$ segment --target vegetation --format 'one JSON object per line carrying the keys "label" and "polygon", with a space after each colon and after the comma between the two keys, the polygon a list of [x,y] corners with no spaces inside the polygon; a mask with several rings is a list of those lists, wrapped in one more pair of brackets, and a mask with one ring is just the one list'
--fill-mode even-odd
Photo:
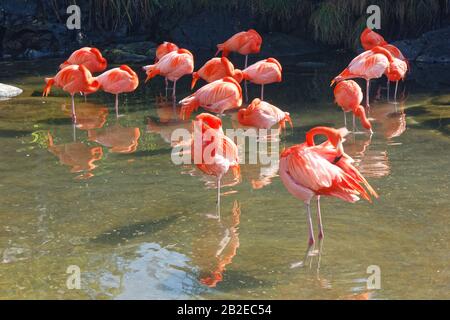
{"label": "vegetation", "polygon": [[354,47],[360,32],[364,26],[367,6],[375,4],[380,6],[382,19],[382,33],[390,38],[411,37],[416,36],[427,30],[440,26],[444,19],[448,18],[449,8],[448,1],[444,0],[266,0],[109,0],[101,0],[61,1],[51,0],[55,15],[59,18],[69,4],[77,3],[86,14],[89,28],[107,31],[114,31],[125,25],[130,33],[138,29],[147,30],[155,36],[161,29],[170,30],[181,21],[198,12],[209,10],[233,13],[238,12],[244,13],[253,21],[258,29],[264,31],[280,31],[308,37],[326,44],[349,47]]}

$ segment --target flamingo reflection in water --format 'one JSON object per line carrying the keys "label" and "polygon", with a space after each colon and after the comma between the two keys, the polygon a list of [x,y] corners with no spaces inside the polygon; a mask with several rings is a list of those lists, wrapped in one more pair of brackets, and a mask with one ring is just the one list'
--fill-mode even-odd
{"label": "flamingo reflection in water", "polygon": [[138,140],[140,136],[140,131],[138,127],[125,127],[121,126],[117,121],[115,124],[109,127],[105,128],[101,130],[88,130],[88,137],[89,141],[94,141],[108,148],[113,153],[132,153],[136,151],[138,146]]}
{"label": "flamingo reflection in water", "polygon": [[193,262],[199,267],[199,282],[209,287],[215,287],[223,280],[223,276],[227,266],[231,264],[233,259],[236,255],[240,244],[239,241],[238,226],[240,222],[240,218],[241,210],[239,202],[235,199],[232,210],[230,222],[225,223],[224,220],[217,220],[207,219],[202,222],[208,224],[194,241],[193,246]]}
{"label": "flamingo reflection in water", "polygon": [[[107,117],[109,112],[107,107],[97,105],[93,103],[81,103],[76,110],[76,116],[77,120],[76,127],[81,130],[85,130],[98,129],[103,127],[106,122]],[[63,105],[63,111],[67,114],[72,114],[70,109],[67,105]]]}
{"label": "flamingo reflection in water", "polygon": [[147,124],[146,131],[152,133],[159,134],[163,140],[167,143],[171,144],[171,146],[175,146],[179,141],[172,141],[172,134],[176,129],[180,129],[182,128],[188,130],[190,133],[192,126],[190,120],[183,120],[179,118],[179,114],[181,110],[181,107],[176,105],[175,101],[170,102],[165,98],[161,96],[156,98],[156,110],[158,118],[156,121],[153,117],[147,117]]}
{"label": "flamingo reflection in water", "polygon": [[69,143],[55,145],[52,135],[48,132],[48,151],[50,152],[59,158],[61,164],[71,167],[70,172],[75,173],[82,173],[74,178],[79,179],[88,179],[94,176],[94,175],[91,171],[97,167],[94,163],[102,158],[103,154],[102,148],[98,146],[96,147],[90,147],[83,143],[76,141]]}

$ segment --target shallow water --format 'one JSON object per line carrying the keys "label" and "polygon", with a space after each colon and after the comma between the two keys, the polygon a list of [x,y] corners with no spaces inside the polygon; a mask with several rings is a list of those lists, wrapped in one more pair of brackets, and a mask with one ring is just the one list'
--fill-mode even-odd
{"label": "shallow water", "polygon": [[[37,64],[28,62],[2,63],[1,80],[26,88],[20,97],[0,102],[0,298],[162,299],[256,298],[269,299],[355,299],[450,298],[449,201],[449,92],[443,88],[431,89],[415,80],[407,82],[403,96],[406,100],[398,105],[386,103],[384,88],[379,99],[371,104],[375,135],[370,138],[367,134],[349,135],[344,146],[347,153],[354,157],[360,169],[381,196],[371,204],[363,201],[354,204],[323,197],[322,205],[325,233],[319,268],[318,255],[303,268],[290,268],[291,264],[302,260],[307,243],[307,230],[304,206],[285,190],[274,166],[243,165],[241,184],[222,187],[222,222],[206,217],[215,213],[215,183],[190,166],[176,166],[171,161],[170,133],[176,128],[191,125],[176,120],[171,104],[164,104],[158,97],[163,91],[163,79],[156,78],[133,94],[120,96],[120,118],[116,121],[113,96],[99,93],[88,97],[85,104],[82,97],[77,97],[78,127],[73,127],[68,110],[71,101],[62,91],[55,89],[51,98],[40,98],[44,78],[55,71],[57,61],[49,60]],[[281,148],[303,141],[305,132],[314,125],[343,126],[343,115],[339,108],[333,105],[329,80],[346,62],[341,58],[321,58],[328,63],[325,67],[287,66],[282,84],[266,86],[265,95],[268,101],[291,113],[295,127],[281,138]],[[371,290],[366,289],[367,267],[378,265],[381,271],[381,289]],[[81,289],[68,290],[66,268],[75,264],[81,269]],[[177,85],[179,98],[188,94],[188,78]],[[225,128],[233,127],[232,114],[223,118]],[[257,97],[260,89],[250,85],[250,97]],[[384,82],[375,85],[372,94],[385,86]]]}

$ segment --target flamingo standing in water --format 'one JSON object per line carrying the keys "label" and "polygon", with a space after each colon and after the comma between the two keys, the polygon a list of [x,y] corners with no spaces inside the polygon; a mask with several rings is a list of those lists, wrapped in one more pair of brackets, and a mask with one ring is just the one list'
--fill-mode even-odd
{"label": "flamingo standing in water", "polygon": [[344,113],[344,122],[347,127],[346,112],[353,112],[353,131],[356,131],[355,116],[359,118],[364,128],[372,132],[372,128],[371,124],[367,118],[364,109],[361,104],[363,97],[362,91],[359,85],[355,81],[351,80],[345,80],[341,81],[335,86],[334,91],[335,102],[341,107]]}
{"label": "flamingo standing in water", "polygon": [[[218,51],[217,49],[216,55],[222,51],[222,56],[227,57],[230,52],[236,52],[246,56],[245,57],[244,70],[248,65],[248,54],[255,54],[259,53],[261,49],[262,39],[260,35],[257,31],[253,29],[249,29],[248,31],[243,31],[236,34],[223,43],[217,45]],[[247,86],[247,82],[245,80],[245,98],[248,102]]]}
{"label": "flamingo standing in water", "polygon": [[362,78],[366,80],[366,106],[369,107],[369,98],[370,80],[376,78],[380,78],[390,66],[394,59],[389,51],[379,46],[377,46],[370,50],[363,52],[352,60],[348,66],[337,76],[331,81],[331,87],[336,82],[348,79],[357,78]]}
{"label": "flamingo standing in water", "polygon": [[246,126],[250,126],[258,128],[269,129],[276,124],[279,124],[279,131],[285,128],[285,123],[288,122],[293,127],[292,121],[289,113],[281,110],[275,106],[259,99],[255,98],[252,102],[247,108],[243,108],[238,111],[238,120],[240,124]]}
{"label": "flamingo standing in water", "polygon": [[193,56],[191,52],[185,49],[178,49],[178,50],[170,52],[163,56],[159,61],[152,65],[145,66],[142,68],[146,71],[147,77],[145,81],[146,82],[157,75],[161,75],[167,78],[168,80],[173,81],[173,86],[172,97],[175,98],[176,88],[176,81],[184,75],[193,73],[194,67],[194,61]]}
{"label": "flamingo standing in water", "polygon": [[[179,48],[176,44],[169,42],[165,41],[157,47],[155,55],[156,55],[155,62],[156,63],[165,55],[173,51],[177,51]],[[166,76],[165,79],[165,89],[166,95],[167,97],[168,84],[168,80]]]}
{"label": "flamingo standing in water", "polygon": [[193,134],[191,144],[191,158],[194,164],[205,174],[215,176],[217,180],[217,215],[220,220],[220,196],[221,180],[231,167],[236,179],[240,178],[240,170],[238,154],[238,149],[235,143],[223,133],[222,122],[220,118],[210,114],[202,113],[196,117],[193,123]]}
{"label": "flamingo standing in water", "polygon": [[84,65],[91,73],[100,72],[104,71],[107,66],[107,61],[102,55],[100,51],[96,48],[84,47],[73,52],[70,56],[65,62],[60,65],[60,70],[70,65]]}
{"label": "flamingo standing in water", "polygon": [[43,96],[48,96],[53,85],[61,88],[67,92],[71,95],[72,103],[72,117],[74,122],[76,122],[76,118],[74,98],[75,93],[81,92],[85,94],[96,92],[100,86],[100,82],[93,77],[92,76],[90,71],[83,65],[69,65],[61,70],[52,78],[45,78],[46,85],[43,91]]}
{"label": "flamingo standing in water", "polygon": [[256,84],[261,84],[261,95],[260,99],[263,100],[264,98],[264,84],[268,84],[276,82],[281,82],[282,78],[282,67],[280,63],[276,59],[272,58],[264,59],[253,64],[242,71],[244,79]]}
{"label": "flamingo standing in water", "polygon": [[387,78],[387,98],[389,102],[389,87],[390,81],[396,81],[394,97],[394,102],[396,102],[397,91],[398,87],[398,81],[404,79],[406,74],[408,70],[408,62],[407,60],[398,48],[390,44],[382,46],[391,53],[393,57],[393,61],[390,65],[389,69],[385,70],[385,74]]}
{"label": "flamingo standing in water", "polygon": [[179,102],[182,106],[180,116],[183,120],[188,119],[193,111],[197,110],[199,106],[201,106],[208,111],[221,114],[226,110],[240,107],[242,104],[242,90],[238,82],[234,79],[230,77],[225,77],[225,78],[212,82],[204,86],[191,95],[183,99]]}
{"label": "flamingo standing in water", "polygon": [[243,78],[242,71],[234,68],[233,64],[225,56],[220,58],[213,58],[206,62],[197,72],[193,72],[192,76],[192,80],[191,89],[193,89],[197,81],[201,78],[207,82],[210,83],[228,76],[233,77],[236,81],[240,83]]}
{"label": "flamingo standing in water", "polygon": [[118,96],[120,93],[131,92],[137,88],[139,84],[139,80],[137,75],[130,67],[126,65],[121,66],[107,71],[96,77],[96,78],[100,83],[101,89],[108,93],[115,94],[115,103],[116,117],[120,116],[119,115],[118,110],[119,101],[118,103]]}
{"label": "flamingo standing in water", "polygon": [[361,44],[365,51],[366,50],[370,50],[377,46],[383,46],[387,45],[387,43],[383,37],[381,35],[374,31],[366,27],[361,34],[360,38]]}
{"label": "flamingo standing in water", "polygon": [[[357,201],[361,197],[371,202],[370,196],[379,197],[375,191],[353,165],[354,160],[344,152],[342,142],[347,130],[343,128],[339,130],[327,127],[315,127],[306,133],[306,142],[286,148],[281,154],[279,175],[287,190],[294,196],[304,202],[306,206],[309,236],[307,256],[311,247],[315,243],[311,217],[310,203],[313,198],[317,197],[319,240],[323,239],[324,234],[320,209],[320,196],[333,196],[352,203]],[[313,138],[318,135],[324,135],[328,138],[326,142],[316,146]]]}

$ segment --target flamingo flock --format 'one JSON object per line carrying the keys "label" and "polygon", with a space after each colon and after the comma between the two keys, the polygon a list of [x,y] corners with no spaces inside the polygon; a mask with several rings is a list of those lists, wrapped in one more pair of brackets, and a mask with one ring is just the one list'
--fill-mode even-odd
{"label": "flamingo flock", "polygon": [[[292,128],[293,124],[290,114],[264,100],[264,85],[282,81],[282,66],[277,59],[270,57],[256,62],[248,66],[248,55],[260,53],[263,38],[255,30],[251,29],[236,34],[217,46],[217,54],[222,53],[222,57],[213,57],[195,72],[193,52],[166,41],[158,47],[154,64],[143,66],[147,82],[158,75],[164,77],[167,97],[168,83],[172,81],[172,96],[175,108],[177,80],[187,75],[192,76],[191,91],[200,80],[207,83],[178,102],[180,118],[187,119],[201,107],[204,112],[196,116],[192,123],[191,158],[196,167],[205,174],[217,178],[217,215],[220,220],[220,194],[222,177],[231,169],[236,179],[240,179],[240,170],[238,148],[235,142],[224,134],[221,117],[229,110],[236,110],[238,122],[244,126],[269,129],[277,125],[281,133],[288,122]],[[398,81],[403,80],[408,70],[408,62],[398,48],[386,42],[383,37],[367,27],[361,34],[361,45],[366,50],[354,58],[345,69],[331,80],[336,104],[344,111],[344,127],[339,129],[322,126],[314,127],[306,133],[305,141],[287,148],[280,153],[279,176],[287,191],[305,204],[308,228],[308,251],[315,242],[311,213],[311,201],[317,201],[318,237],[321,241],[324,235],[320,204],[321,196],[331,196],[353,204],[361,198],[370,202],[379,195],[354,165],[354,160],[344,151],[343,143],[348,132],[346,113],[353,113],[353,132],[356,132],[356,118],[371,135],[372,127],[370,120],[370,80],[387,76],[387,88],[389,101],[389,81],[396,81],[395,96],[396,101]],[[47,78],[43,96],[48,96],[53,85],[59,87],[70,94],[72,101],[72,122],[77,123],[74,95],[79,93],[85,96],[101,90],[115,95],[115,115],[119,116],[119,94],[135,91],[139,84],[138,75],[127,64],[106,71],[107,62],[98,49],[85,47],[73,52],[67,60],[60,65],[60,70],[53,78]],[[261,94],[246,107],[242,107],[243,102],[242,81],[261,85]],[[236,68],[228,58],[231,51],[246,56],[243,69]],[[89,139],[107,145],[112,145],[98,133],[90,132]],[[366,81],[365,106],[362,105],[363,95],[361,87],[353,80],[359,78]],[[136,147],[140,131],[132,133],[132,146]],[[327,139],[322,144],[315,144],[315,136],[323,136]],[[197,133],[202,138],[200,144],[195,143]],[[205,150],[214,150],[206,155]],[[52,147],[56,154],[59,149]],[[128,139],[124,145],[130,145]],[[96,76],[92,74],[104,72]]]}

